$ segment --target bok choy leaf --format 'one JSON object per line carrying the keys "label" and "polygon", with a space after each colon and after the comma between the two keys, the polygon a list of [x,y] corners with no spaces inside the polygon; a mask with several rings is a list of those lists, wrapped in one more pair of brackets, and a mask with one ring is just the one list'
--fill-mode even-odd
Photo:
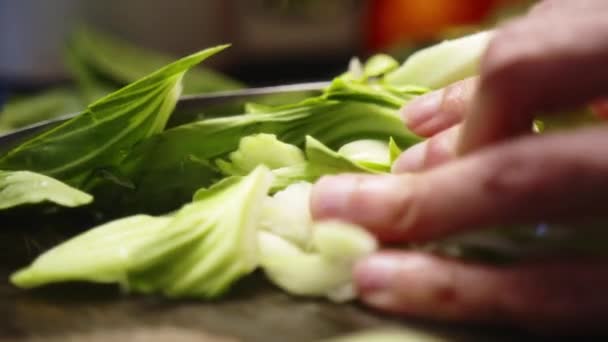
{"label": "bok choy leaf", "polygon": [[83,187],[86,179],[95,169],[112,166],[120,162],[126,151],[142,140],[162,131],[181,93],[181,79],[186,71],[208,57],[226,48],[226,46],[220,46],[196,53],[179,60],[93,103],[83,112],[74,118],[59,126],[29,140],[9,151],[0,161],[0,169],[13,170],[30,170],[60,179],[74,186]]}
{"label": "bok choy leaf", "polygon": [[[172,58],[161,53],[136,46],[126,41],[89,27],[83,27],[75,31],[68,47],[68,52],[78,57],[78,62],[90,75],[101,75],[94,80],[100,83],[100,79],[110,80],[117,86],[125,85],[136,81],[172,62]],[[202,67],[195,67],[185,76],[183,82],[184,93],[189,94],[236,89],[244,87],[241,83],[211,69]]]}
{"label": "bok choy leaf", "polygon": [[28,204],[35,204],[45,202],[51,202],[66,207],[75,207],[87,204],[93,201],[93,196],[71,187],[57,180],[47,176],[27,171],[0,171],[0,210]]}
{"label": "bok choy leaf", "polygon": [[387,84],[397,87],[414,85],[434,89],[441,88],[460,80],[478,75],[478,67],[480,59],[493,35],[493,31],[485,31],[452,40],[448,40],[421,50],[412,55],[398,68],[385,75],[384,80]]}
{"label": "bok choy leaf", "polygon": [[257,134],[242,138],[238,150],[229,155],[229,161],[219,159],[216,163],[225,176],[241,175],[246,174],[259,165],[264,165],[270,168],[275,176],[272,190],[278,190],[298,181],[314,182],[323,175],[349,172],[368,173],[378,173],[390,171],[388,146],[380,141],[370,140],[360,140],[343,145],[337,153],[309,135],[306,138],[304,152],[296,146],[279,141],[274,134]]}
{"label": "bok choy leaf", "polygon": [[63,243],[40,255],[30,266],[13,274],[11,278],[12,283],[23,288],[30,288],[52,283],[75,281],[87,281],[101,283],[119,283],[126,287],[127,273],[134,261],[132,252],[156,240],[160,230],[164,229],[170,221],[170,217],[155,217],[144,215],[137,215],[110,222],[89,230]]}
{"label": "bok choy leaf", "polygon": [[171,297],[186,297],[213,298],[223,293],[237,280],[253,271],[258,265],[257,229],[259,220],[260,208],[271,184],[272,175],[266,167],[258,167],[246,177],[234,177],[228,178],[210,188],[198,191],[193,202],[186,205],[172,215],[157,217],[138,215],[121,219],[102,225],[63,243],[41,255],[28,267],[15,273],[11,279],[14,285],[25,288],[34,287],[56,282],[83,281],[119,284],[129,292],[162,293]]}
{"label": "bok choy leaf", "polygon": [[[402,146],[410,146],[422,139],[405,128],[397,112],[400,107],[419,93],[421,89],[414,89],[403,92],[385,88],[378,84],[372,85],[365,82],[339,79],[320,96],[290,105],[274,107],[257,107],[255,112],[242,115],[202,120],[172,128],[137,145],[127,154],[117,171],[134,184],[133,191],[122,191],[120,198],[103,201],[112,203],[121,202],[123,207],[146,212],[163,212],[174,208],[188,199],[197,188],[207,186],[221,179],[225,175],[216,163],[217,159],[225,159],[238,148],[242,138],[259,133],[273,134],[282,142],[302,148],[305,144],[306,136],[311,136],[328,147],[336,149],[349,142],[361,139],[374,139],[386,141],[391,137]],[[111,191],[110,195],[115,195],[117,191]]]}
{"label": "bok choy leaf", "polygon": [[326,297],[335,301],[344,301],[353,299],[355,295],[352,285],[352,267],[357,260],[368,255],[377,249],[377,242],[368,232],[357,226],[338,221],[314,222],[310,219],[309,206],[311,186],[307,183],[295,183],[271,197],[265,204],[258,236],[258,245],[260,256],[260,265],[267,277],[277,286],[294,295],[316,297]]}

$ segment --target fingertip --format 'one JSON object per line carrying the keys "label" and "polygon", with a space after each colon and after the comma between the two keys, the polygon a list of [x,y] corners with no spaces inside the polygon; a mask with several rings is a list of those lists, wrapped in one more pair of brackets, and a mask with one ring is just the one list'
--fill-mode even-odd
{"label": "fingertip", "polygon": [[373,255],[361,260],[355,265],[354,272],[354,278],[360,295],[365,296],[371,293],[385,290],[392,280],[398,265],[394,258],[383,254],[375,254]]}
{"label": "fingertip", "polygon": [[350,197],[352,192],[356,187],[357,181],[355,175],[340,175],[338,176],[323,176],[315,183],[312,190],[310,207],[311,209],[311,214],[314,219],[335,218],[343,216],[344,212],[348,210],[348,204],[347,202]]}
{"label": "fingertip", "polygon": [[408,215],[408,209],[413,190],[411,176],[407,175],[342,175],[338,176],[323,177],[314,187],[311,199],[311,211],[314,219],[338,219],[360,225],[368,229],[383,241],[394,241],[402,238],[407,225],[409,221],[403,219]]}
{"label": "fingertip", "polygon": [[443,91],[441,90],[437,90],[421,96],[417,97],[408,103],[401,111],[401,115],[407,127],[414,132],[426,136],[433,133],[424,129],[424,126],[436,116],[440,110],[442,101]]}
{"label": "fingertip", "polygon": [[423,169],[424,164],[425,160],[427,142],[421,142],[409,148],[402,153],[394,163],[392,167],[392,173],[396,173],[415,172]]}

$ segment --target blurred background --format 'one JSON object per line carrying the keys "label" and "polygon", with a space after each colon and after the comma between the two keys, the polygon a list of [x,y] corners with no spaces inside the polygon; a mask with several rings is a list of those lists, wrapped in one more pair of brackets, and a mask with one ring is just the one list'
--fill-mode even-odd
{"label": "blurred background", "polygon": [[238,87],[330,79],[345,70],[352,56],[364,58],[374,53],[385,52],[401,60],[417,49],[440,40],[482,29],[523,11],[535,1],[525,0],[172,0],[52,0],[0,0],[0,105],[4,104],[4,111],[22,109],[19,105],[29,96],[43,104],[50,98],[61,105],[59,110],[71,110],[154,69],[164,63],[190,52],[220,43],[233,43],[231,48],[205,62],[204,69],[214,75],[208,87],[194,87],[198,92],[230,89]]}

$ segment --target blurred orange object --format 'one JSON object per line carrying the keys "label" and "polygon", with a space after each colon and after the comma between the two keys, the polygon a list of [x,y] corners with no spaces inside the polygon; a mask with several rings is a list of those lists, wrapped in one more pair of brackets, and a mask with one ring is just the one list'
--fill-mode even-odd
{"label": "blurred orange object", "polygon": [[453,26],[472,25],[479,23],[493,10],[498,6],[515,0],[369,0],[368,5],[368,13],[366,27],[367,28],[366,47],[370,50],[381,50],[403,41],[416,42],[433,39],[443,30]]}

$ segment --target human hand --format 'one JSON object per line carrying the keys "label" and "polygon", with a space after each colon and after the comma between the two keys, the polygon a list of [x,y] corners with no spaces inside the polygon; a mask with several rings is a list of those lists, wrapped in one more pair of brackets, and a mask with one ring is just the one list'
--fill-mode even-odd
{"label": "human hand", "polygon": [[[410,130],[429,139],[405,151],[396,163],[392,176],[345,175],[321,178],[313,190],[312,209],[315,218],[340,218],[364,225],[384,242],[427,241],[494,224],[520,223],[602,217],[608,198],[608,129],[605,125],[552,134],[530,135],[534,114],[593,103],[597,114],[607,117],[606,102],[597,100],[608,93],[608,2],[603,0],[542,1],[527,15],[497,30],[482,60],[479,78],[466,80],[412,101],[402,112]],[[462,262],[411,251],[384,251],[357,264],[355,276],[362,301],[381,310],[413,316],[451,320],[511,323],[533,328],[549,328],[555,331],[593,329],[600,330],[608,319],[608,259],[565,258],[524,262],[502,267]]]}

